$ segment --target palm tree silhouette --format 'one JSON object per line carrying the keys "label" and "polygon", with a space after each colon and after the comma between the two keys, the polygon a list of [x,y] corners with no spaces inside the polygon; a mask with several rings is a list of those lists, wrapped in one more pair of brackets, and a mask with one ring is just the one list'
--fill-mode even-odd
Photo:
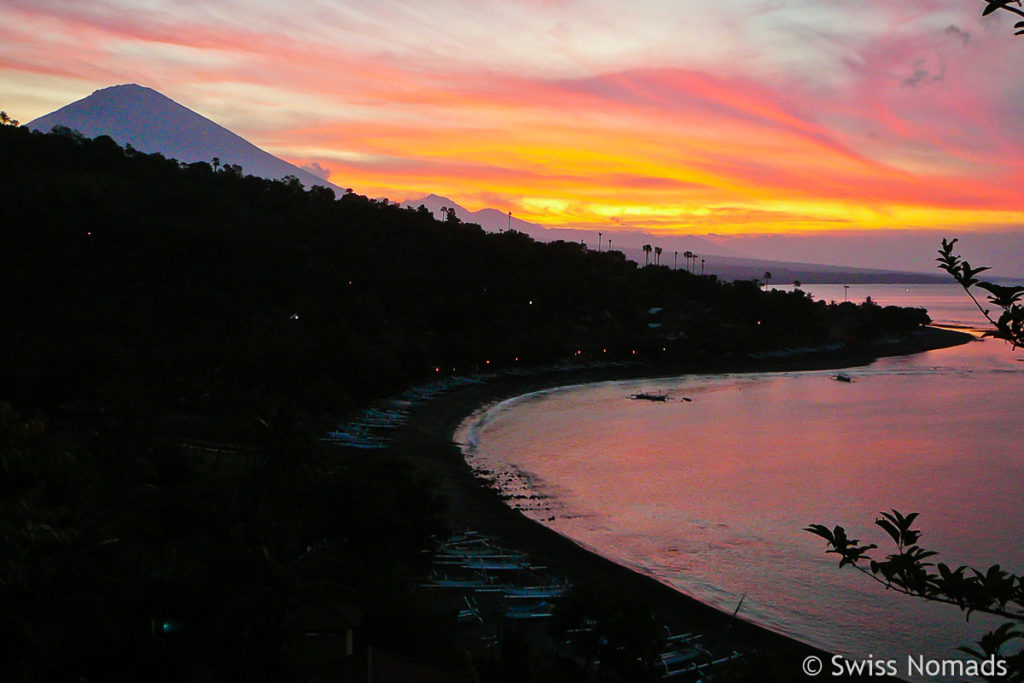
{"label": "palm tree silhouette", "polygon": [[653,247],[649,244],[645,244],[641,247],[645,255],[645,268],[649,263],[649,257]]}
{"label": "palm tree silhouette", "polygon": [[772,275],[770,271],[766,271],[764,274],[765,283],[764,284],[764,290],[767,291],[767,288],[770,281],[772,277]]}
{"label": "palm tree silhouette", "polygon": [[660,256],[662,252],[663,251],[661,247],[654,247],[654,251],[656,259],[656,264],[660,266]]}

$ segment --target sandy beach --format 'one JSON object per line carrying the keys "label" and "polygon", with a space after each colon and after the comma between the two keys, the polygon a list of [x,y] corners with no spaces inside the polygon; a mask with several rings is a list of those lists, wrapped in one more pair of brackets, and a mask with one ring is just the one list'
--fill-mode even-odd
{"label": "sandy beach", "polygon": [[862,365],[878,357],[913,353],[969,342],[971,335],[928,327],[914,338],[858,351],[821,351],[767,359],[740,359],[724,361],[581,369],[577,371],[546,371],[530,377],[504,376],[484,383],[465,386],[415,408],[393,451],[436,482],[437,489],[448,501],[447,519],[453,533],[470,529],[495,536],[508,545],[528,553],[533,560],[550,567],[580,587],[587,587],[586,595],[626,597],[676,632],[701,632],[730,649],[758,652],[761,666],[772,666],[771,680],[807,680],[799,666],[807,655],[826,655],[806,645],[743,621],[741,611],[737,618],[707,606],[655,580],[608,561],[510,508],[498,493],[473,476],[451,436],[462,421],[482,406],[529,392],[568,384],[692,373],[828,369]]}

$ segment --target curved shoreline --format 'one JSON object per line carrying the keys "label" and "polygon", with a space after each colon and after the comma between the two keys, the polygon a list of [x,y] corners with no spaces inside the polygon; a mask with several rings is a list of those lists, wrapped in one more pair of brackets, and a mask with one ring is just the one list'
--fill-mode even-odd
{"label": "curved shoreline", "polygon": [[903,355],[959,345],[973,339],[969,334],[929,328],[898,342],[852,350],[813,352],[767,359],[740,359],[660,365],[587,369],[567,373],[551,371],[528,377],[505,376],[485,384],[465,386],[438,400],[425,403],[414,410],[404,432],[396,439],[394,452],[435,481],[435,490],[448,500],[447,519],[452,530],[474,529],[497,537],[568,577],[575,585],[589,585],[591,595],[627,596],[678,632],[687,631],[726,634],[731,647],[768,653],[780,666],[778,673],[791,672],[793,680],[806,680],[799,668],[803,657],[813,654],[827,658],[828,653],[728,614],[688,596],[651,577],[615,563],[509,507],[500,494],[475,476],[452,437],[466,418],[484,406],[530,392],[589,382],[725,372],[837,369],[865,364],[884,356]]}

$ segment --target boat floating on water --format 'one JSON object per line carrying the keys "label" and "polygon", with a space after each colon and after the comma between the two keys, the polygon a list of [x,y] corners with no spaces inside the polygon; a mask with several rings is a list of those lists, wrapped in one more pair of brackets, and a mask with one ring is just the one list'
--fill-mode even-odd
{"label": "boat floating on water", "polygon": [[655,402],[666,402],[669,398],[667,393],[663,394],[657,394],[645,393],[632,394],[631,399],[636,400],[643,400]]}

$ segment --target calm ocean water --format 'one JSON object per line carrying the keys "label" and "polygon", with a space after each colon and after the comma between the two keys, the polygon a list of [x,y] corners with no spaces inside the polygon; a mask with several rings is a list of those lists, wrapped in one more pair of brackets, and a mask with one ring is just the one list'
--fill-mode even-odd
{"label": "calm ocean water", "polygon": [[[497,476],[523,512],[600,554],[656,578],[697,599],[731,612],[743,597],[741,617],[825,649],[853,657],[900,658],[919,654],[938,659],[963,659],[955,650],[1000,622],[975,615],[968,624],[956,608],[897,596],[825,555],[823,542],[800,529],[811,523],[843,524],[852,536],[888,548],[885,534],[872,523],[882,510],[918,511],[923,546],[940,552],[939,561],[1024,571],[1024,551],[1021,547],[1024,426],[1024,353],[992,340],[917,355],[887,359],[846,371],[856,382],[835,382],[832,372],[745,373],[600,383],[535,393],[489,407],[466,420],[456,435],[471,465],[486,476]],[[936,322],[981,326],[980,314],[956,285],[823,285],[806,287],[818,298],[924,306]],[[668,392],[673,400],[662,404],[628,399],[636,392]]]}

